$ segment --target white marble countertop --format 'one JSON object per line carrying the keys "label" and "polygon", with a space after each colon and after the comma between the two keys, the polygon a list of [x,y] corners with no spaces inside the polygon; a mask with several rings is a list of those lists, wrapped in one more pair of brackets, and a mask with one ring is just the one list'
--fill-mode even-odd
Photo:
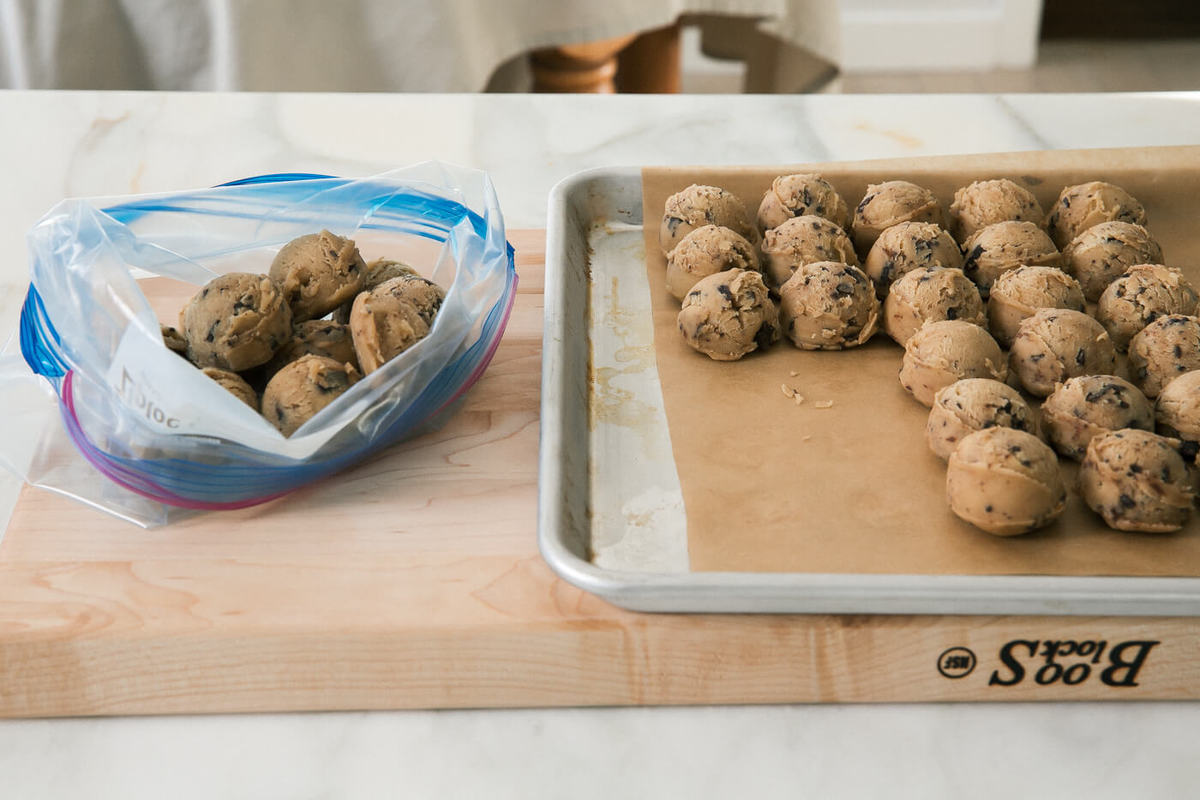
{"label": "white marble countertop", "polygon": [[[786,794],[820,797],[1185,797],[1200,783],[1199,706],[1193,703],[802,706],[341,713],[74,720],[0,721],[0,795],[15,798],[322,798],[401,796],[749,797]],[[492,174],[510,228],[545,226],[547,193],[557,180],[584,168],[636,164],[761,164],[968,152],[1200,143],[1200,93],[1148,95],[595,97],[508,95],[261,95],[257,94],[0,93],[0,252],[19,254],[0,262],[0,332],[12,331],[25,287],[24,232],[60,198],[191,188],[267,172],[308,171],[361,176],[429,158],[483,168]],[[0,478],[0,525],[7,525],[17,483]]]}

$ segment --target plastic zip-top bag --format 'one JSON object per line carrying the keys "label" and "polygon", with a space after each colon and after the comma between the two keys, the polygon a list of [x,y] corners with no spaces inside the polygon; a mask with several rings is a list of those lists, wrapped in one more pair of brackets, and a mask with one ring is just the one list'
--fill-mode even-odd
{"label": "plastic zip-top bag", "polygon": [[[28,232],[32,281],[21,313],[18,355],[12,342],[0,358],[0,401],[17,415],[0,435],[0,458],[29,483],[58,491],[145,526],[166,522],[170,508],[217,510],[259,504],[345,467],[384,447],[440,425],[487,366],[503,333],[517,285],[514,261],[493,187],[483,172],[430,162],[363,179],[294,174],[261,176],[209,189],[153,195],[67,200],[58,204]],[[405,262],[447,290],[427,336],[354,384],[287,438],[256,412],[164,345],[159,319],[172,324],[180,308],[199,287],[227,272],[265,273],[275,253],[289,240],[325,229],[354,240],[365,259],[390,258]],[[139,280],[158,280],[160,293],[179,297],[174,306],[153,308]]]}

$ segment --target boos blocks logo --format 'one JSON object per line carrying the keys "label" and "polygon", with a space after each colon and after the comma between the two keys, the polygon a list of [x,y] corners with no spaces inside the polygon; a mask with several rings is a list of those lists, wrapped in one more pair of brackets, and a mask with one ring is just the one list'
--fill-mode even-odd
{"label": "boos blocks logo", "polygon": [[[1154,648],[1162,642],[1155,640],[1127,640],[1113,643],[1103,639],[1081,640],[1014,639],[1000,646],[990,670],[984,663],[987,686],[1010,687],[1025,683],[1043,686],[1061,685],[1074,686],[1092,680],[1114,688],[1136,687]],[[939,674],[948,679],[960,679],[976,672],[977,660],[975,653],[968,648],[959,646],[946,649],[938,655],[937,666]]]}

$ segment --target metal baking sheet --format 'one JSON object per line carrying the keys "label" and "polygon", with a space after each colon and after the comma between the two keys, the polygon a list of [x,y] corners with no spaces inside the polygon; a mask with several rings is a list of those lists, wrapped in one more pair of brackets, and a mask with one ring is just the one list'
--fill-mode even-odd
{"label": "metal baking sheet", "polygon": [[687,553],[687,525],[655,363],[643,247],[640,168],[590,170],[565,179],[553,189],[549,202],[546,266],[538,543],[546,561],[564,580],[628,609],[659,612],[945,614],[1194,615],[1200,613],[1200,579],[1167,577],[1104,577],[775,573],[690,571]]}

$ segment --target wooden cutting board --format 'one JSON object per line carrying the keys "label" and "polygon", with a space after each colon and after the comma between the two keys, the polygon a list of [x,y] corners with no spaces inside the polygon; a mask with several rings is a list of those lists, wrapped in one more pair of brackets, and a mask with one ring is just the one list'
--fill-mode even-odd
{"label": "wooden cutting board", "polygon": [[26,488],[0,547],[0,716],[39,716],[395,708],[950,700],[1200,698],[1200,628],[1193,619],[760,615],[648,615],[621,610],[558,579],[539,557],[536,542],[537,468],[544,231],[514,231],[521,288],[504,338],[490,369],[446,428],[281,500],[245,511],[203,515],[161,529],[142,530],[50,493]]}

